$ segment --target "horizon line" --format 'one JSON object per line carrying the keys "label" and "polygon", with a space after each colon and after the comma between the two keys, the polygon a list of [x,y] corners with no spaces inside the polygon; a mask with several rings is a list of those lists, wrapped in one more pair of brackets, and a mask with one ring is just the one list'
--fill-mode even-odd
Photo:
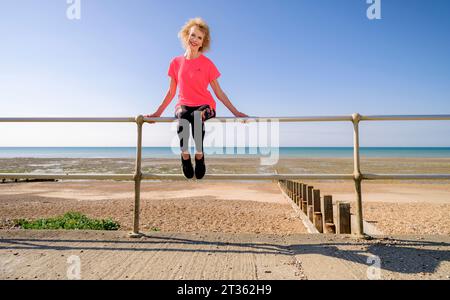
{"label": "horizon line", "polygon": [[[136,148],[136,146],[0,146],[0,148]],[[353,148],[353,146],[290,146],[268,147],[253,146],[227,147],[214,147],[206,146],[203,148]],[[450,144],[449,146],[360,146],[359,149],[370,148],[450,148]],[[170,146],[142,146],[142,148],[173,148]],[[194,146],[189,148],[195,148]]]}

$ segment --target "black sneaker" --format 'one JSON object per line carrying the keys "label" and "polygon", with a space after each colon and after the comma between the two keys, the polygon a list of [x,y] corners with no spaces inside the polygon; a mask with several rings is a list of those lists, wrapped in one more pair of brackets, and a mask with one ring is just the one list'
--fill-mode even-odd
{"label": "black sneaker", "polygon": [[184,176],[189,179],[193,178],[194,174],[194,171],[193,166],[191,161],[191,157],[189,155],[189,159],[185,160],[184,161],[183,156],[181,153],[182,168]]}
{"label": "black sneaker", "polygon": [[203,178],[206,172],[206,167],[204,161],[204,153],[201,159],[197,159],[195,155],[195,175],[197,179],[199,179]]}

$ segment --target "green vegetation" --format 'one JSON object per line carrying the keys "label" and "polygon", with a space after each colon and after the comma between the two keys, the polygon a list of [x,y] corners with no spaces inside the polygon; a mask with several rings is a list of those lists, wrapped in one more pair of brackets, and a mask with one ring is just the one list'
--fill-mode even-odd
{"label": "green vegetation", "polygon": [[118,222],[114,221],[111,219],[105,219],[99,220],[95,219],[91,219],[84,215],[78,212],[69,212],[60,217],[44,219],[40,219],[31,221],[23,219],[16,220],[14,221],[15,225],[20,227],[24,229],[61,229],[72,230],[76,229],[81,230],[118,230],[120,226]]}
{"label": "green vegetation", "polygon": [[155,231],[156,232],[161,231],[161,229],[157,227],[152,227],[151,226],[150,231]]}

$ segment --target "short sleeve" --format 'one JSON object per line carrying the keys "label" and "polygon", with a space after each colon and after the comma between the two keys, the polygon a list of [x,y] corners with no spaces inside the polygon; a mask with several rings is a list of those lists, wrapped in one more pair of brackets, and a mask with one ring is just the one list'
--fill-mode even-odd
{"label": "short sleeve", "polygon": [[217,68],[213,62],[210,63],[209,78],[209,82],[211,82],[216,79],[220,77],[221,73],[219,72]]}
{"label": "short sleeve", "polygon": [[176,82],[177,80],[177,76],[176,63],[175,59],[173,59],[170,64],[168,71],[168,76],[169,76],[175,80]]}

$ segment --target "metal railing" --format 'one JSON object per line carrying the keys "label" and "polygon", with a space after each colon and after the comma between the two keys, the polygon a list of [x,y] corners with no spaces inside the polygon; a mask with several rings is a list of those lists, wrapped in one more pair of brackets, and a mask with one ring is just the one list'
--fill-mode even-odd
{"label": "metal railing", "polygon": [[[296,117],[272,117],[244,118],[224,117],[211,119],[208,121],[225,121],[234,120],[245,122],[275,120],[279,122],[352,122],[353,126],[354,154],[353,158],[354,169],[353,174],[207,174],[203,179],[218,180],[280,180],[284,179],[299,180],[353,180],[355,184],[356,212],[357,227],[355,232],[356,236],[364,236],[363,227],[362,196],[361,184],[363,180],[382,180],[386,179],[403,180],[419,180],[450,179],[450,174],[362,174],[360,168],[359,123],[363,121],[399,121],[450,120],[450,115],[382,115],[364,116],[357,113],[350,116]],[[177,119],[168,117],[148,118],[141,115],[136,117],[120,118],[0,118],[0,122],[122,122],[133,122],[137,124],[137,149],[134,174],[46,174],[24,173],[0,173],[0,178],[13,179],[69,179],[108,180],[126,180],[135,182],[135,197],[133,230],[130,236],[135,237],[141,236],[139,229],[140,205],[140,186],[142,180],[185,180],[184,175],[143,173],[141,169],[142,153],[142,127],[144,123],[172,122]]]}

